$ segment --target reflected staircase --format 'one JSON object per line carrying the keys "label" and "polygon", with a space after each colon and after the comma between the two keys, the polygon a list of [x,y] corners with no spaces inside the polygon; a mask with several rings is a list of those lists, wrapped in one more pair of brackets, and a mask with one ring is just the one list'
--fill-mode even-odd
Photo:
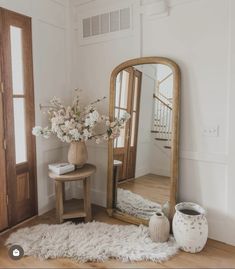
{"label": "reflected staircase", "polygon": [[153,96],[154,104],[154,114],[152,128],[151,133],[154,134],[154,138],[155,140],[164,142],[164,146],[162,146],[166,149],[171,149],[172,131],[172,100],[168,99],[165,97],[160,95],[158,96],[154,94]]}

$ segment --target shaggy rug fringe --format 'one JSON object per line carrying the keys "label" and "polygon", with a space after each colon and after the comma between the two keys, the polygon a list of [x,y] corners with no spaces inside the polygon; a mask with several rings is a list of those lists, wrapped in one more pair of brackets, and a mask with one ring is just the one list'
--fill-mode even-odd
{"label": "shaggy rug fringe", "polygon": [[28,228],[19,229],[18,231],[10,235],[5,244],[9,247],[13,245],[21,245],[24,250],[25,256],[34,256],[42,259],[71,258],[81,263],[88,262],[103,262],[111,258],[117,259],[123,262],[146,261],[162,262],[167,260],[178,252],[178,247],[172,236],[167,243],[155,243],[150,239],[148,227],[142,225],[138,226],[130,225],[113,225],[97,222],[93,222],[85,224],[75,224],[68,222],[60,225],[52,225],[42,224]]}
{"label": "shaggy rug fringe", "polygon": [[160,204],[156,203],[144,198],[143,197],[128,190],[123,189],[118,187],[117,192],[117,208],[121,211],[128,214],[135,216],[139,218],[148,219],[155,213],[159,211],[161,211],[162,208]]}

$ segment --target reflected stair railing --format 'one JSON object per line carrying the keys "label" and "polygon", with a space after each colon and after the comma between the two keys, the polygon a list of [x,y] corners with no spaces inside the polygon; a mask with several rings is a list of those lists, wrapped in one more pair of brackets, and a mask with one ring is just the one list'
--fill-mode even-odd
{"label": "reflected stair railing", "polygon": [[154,103],[154,112],[152,128],[151,133],[155,134],[154,139],[158,141],[162,141],[166,143],[164,143],[164,148],[169,149],[171,149],[172,129],[172,106],[163,101],[160,97],[155,95],[153,95]]}

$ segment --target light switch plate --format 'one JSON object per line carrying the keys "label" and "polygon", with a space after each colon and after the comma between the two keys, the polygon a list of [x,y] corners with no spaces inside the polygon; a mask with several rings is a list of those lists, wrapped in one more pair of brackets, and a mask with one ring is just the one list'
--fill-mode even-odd
{"label": "light switch plate", "polygon": [[210,137],[219,137],[219,126],[217,125],[215,126],[207,126],[203,128],[202,132],[203,136]]}

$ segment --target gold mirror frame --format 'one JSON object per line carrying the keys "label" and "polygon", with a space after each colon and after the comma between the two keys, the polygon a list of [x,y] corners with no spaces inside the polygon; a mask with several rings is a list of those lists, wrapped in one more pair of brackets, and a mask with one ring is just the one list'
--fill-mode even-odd
{"label": "gold mirror frame", "polygon": [[[171,168],[171,177],[170,200],[170,213],[169,218],[172,219],[174,214],[177,197],[178,174],[179,172],[179,129],[180,95],[180,70],[178,65],[173,61],[167,58],[161,57],[143,57],[126,61],[117,66],[112,72],[110,82],[110,98],[109,111],[110,121],[114,120],[114,109],[115,96],[116,78],[119,72],[129,67],[138,65],[149,64],[161,64],[169,66],[172,70],[173,74],[173,111],[172,118],[173,116],[172,127],[172,145]],[[108,146],[108,169],[107,192],[107,209],[108,215],[129,223],[136,224],[141,224],[148,225],[148,220],[141,219],[124,213],[113,207],[113,142],[114,141],[110,140]]]}

